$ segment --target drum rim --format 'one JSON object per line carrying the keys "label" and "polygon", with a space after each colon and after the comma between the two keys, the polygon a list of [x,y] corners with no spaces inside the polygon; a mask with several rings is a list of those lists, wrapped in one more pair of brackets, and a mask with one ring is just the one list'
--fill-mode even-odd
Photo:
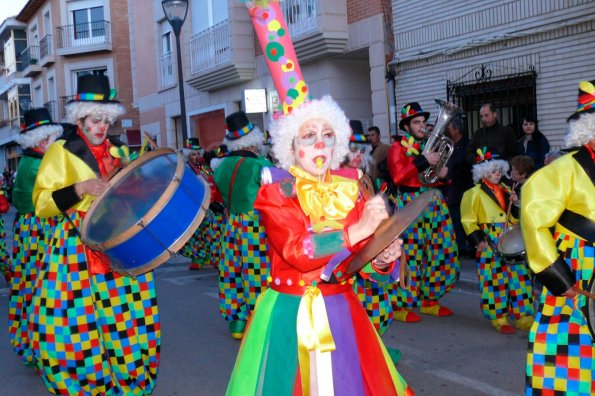
{"label": "drum rim", "polygon": [[[514,230],[512,229],[517,229],[521,232],[521,228],[520,225],[514,225],[506,228],[500,235],[497,239],[496,245],[498,252],[501,256],[508,257],[512,257],[521,255],[525,255],[526,251],[526,247],[522,250],[521,251],[512,253],[508,252],[504,252],[501,248],[502,237],[509,231]],[[522,239],[522,231],[520,234]]]}
{"label": "drum rim", "polygon": [[[160,211],[171,198],[177,190],[183,175],[185,165],[182,154],[170,148],[162,148],[150,152],[138,158],[136,166],[132,167],[126,167],[113,178],[110,182],[112,185],[117,183],[135,169],[152,159],[162,155],[176,154],[178,158],[178,162],[174,174],[173,179],[177,178],[179,182],[171,182],[155,203],[146,213],[143,217],[144,224],[150,224],[160,212]],[[99,204],[100,199],[95,199],[92,203],[83,220],[82,237],[85,242],[90,248],[104,252],[129,240],[144,229],[137,222],[119,234],[101,243],[94,243],[88,242],[86,236],[90,224],[84,219],[90,219]],[[203,179],[198,178],[203,184],[205,195],[201,209],[206,199],[210,197],[210,190]]]}

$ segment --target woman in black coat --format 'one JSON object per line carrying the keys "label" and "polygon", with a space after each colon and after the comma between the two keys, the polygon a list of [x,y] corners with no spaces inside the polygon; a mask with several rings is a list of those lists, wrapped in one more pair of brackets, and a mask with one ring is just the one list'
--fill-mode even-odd
{"label": "woman in black coat", "polygon": [[523,155],[530,156],[533,160],[535,165],[535,169],[541,168],[544,164],[545,155],[550,151],[550,146],[547,138],[539,131],[537,119],[530,115],[525,115],[522,120],[522,124],[523,136],[518,140],[519,148],[519,153]]}

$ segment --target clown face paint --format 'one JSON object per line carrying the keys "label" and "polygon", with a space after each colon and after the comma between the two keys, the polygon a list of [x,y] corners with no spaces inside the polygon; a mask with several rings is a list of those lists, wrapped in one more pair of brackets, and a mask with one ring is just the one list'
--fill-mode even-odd
{"label": "clown face paint", "polygon": [[96,146],[100,145],[105,141],[108,132],[111,125],[111,121],[106,117],[102,115],[90,115],[81,120],[77,121],[77,125],[81,130],[87,139],[92,145]]}
{"label": "clown face paint", "polygon": [[502,172],[500,168],[495,168],[490,170],[486,177],[486,180],[493,184],[498,184],[500,181],[502,176]]}
{"label": "clown face paint", "polygon": [[296,165],[312,175],[316,176],[325,175],[330,166],[336,140],[336,135],[330,124],[322,118],[315,118],[307,121],[301,126],[294,142],[294,152]]}
{"label": "clown face paint", "polygon": [[358,143],[351,142],[349,145],[350,151],[347,155],[347,165],[352,168],[359,169],[364,169],[364,160],[366,156],[367,146],[366,144]]}

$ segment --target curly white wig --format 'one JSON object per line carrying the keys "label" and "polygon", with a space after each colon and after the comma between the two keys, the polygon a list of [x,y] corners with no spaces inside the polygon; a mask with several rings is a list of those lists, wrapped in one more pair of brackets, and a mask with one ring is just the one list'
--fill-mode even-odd
{"label": "curly white wig", "polygon": [[226,144],[229,152],[240,150],[251,147],[255,147],[259,149],[263,145],[265,140],[264,135],[258,126],[254,125],[254,128],[247,134],[237,139],[231,140],[224,138],[222,144]]}
{"label": "curly white wig", "polygon": [[204,151],[202,148],[198,150],[191,149],[187,148],[183,148],[182,151],[183,156],[185,161],[187,162],[191,153],[196,152],[198,152],[201,157],[203,157],[204,153]]}
{"label": "curly white wig", "polygon": [[509,170],[509,165],[507,161],[494,159],[492,160],[484,161],[478,164],[473,165],[472,170],[472,174],[473,180],[475,184],[479,183],[482,179],[486,178],[490,173],[496,170],[500,170],[503,175],[507,174]]}
{"label": "curly white wig", "polygon": [[126,111],[122,105],[118,103],[105,103],[89,101],[88,102],[82,101],[75,102],[69,103],[66,106],[67,120],[74,125],[79,120],[83,119],[91,114],[96,115],[106,115],[110,122],[115,122],[120,116],[124,115]]}
{"label": "curly white wig", "polygon": [[570,120],[567,125],[566,137],[565,142],[567,148],[575,147],[579,147],[584,145],[590,141],[595,139],[595,111],[594,112],[581,114],[578,118]]}
{"label": "curly white wig", "polygon": [[351,133],[349,122],[343,111],[335,101],[329,96],[325,96],[318,100],[312,100],[303,104],[299,107],[293,110],[289,115],[283,116],[272,122],[270,133],[272,141],[272,149],[274,157],[278,160],[281,168],[286,169],[295,164],[295,157],[293,151],[294,140],[297,135],[300,128],[304,123],[313,118],[321,118],[329,122],[336,134],[336,142],[333,157],[330,164],[331,169],[337,169],[343,161],[349,150],[349,141]]}
{"label": "curly white wig", "polygon": [[14,140],[25,149],[29,148],[33,148],[37,146],[40,142],[47,138],[51,138],[52,142],[54,140],[62,134],[63,130],[62,125],[42,125],[26,132],[19,134]]}

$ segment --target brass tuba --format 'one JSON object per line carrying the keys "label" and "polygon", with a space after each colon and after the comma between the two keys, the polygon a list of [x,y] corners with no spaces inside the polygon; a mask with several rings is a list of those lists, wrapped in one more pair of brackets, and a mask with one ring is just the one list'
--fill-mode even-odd
{"label": "brass tuba", "polygon": [[443,135],[451,120],[457,115],[464,113],[462,109],[454,104],[449,102],[443,101],[439,99],[434,100],[439,106],[439,112],[434,129],[428,136],[422,155],[431,152],[438,152],[440,155],[440,161],[435,165],[430,165],[424,172],[419,174],[419,179],[422,183],[427,185],[435,183],[439,176],[440,171],[446,164],[454,150],[454,142],[449,138]]}

